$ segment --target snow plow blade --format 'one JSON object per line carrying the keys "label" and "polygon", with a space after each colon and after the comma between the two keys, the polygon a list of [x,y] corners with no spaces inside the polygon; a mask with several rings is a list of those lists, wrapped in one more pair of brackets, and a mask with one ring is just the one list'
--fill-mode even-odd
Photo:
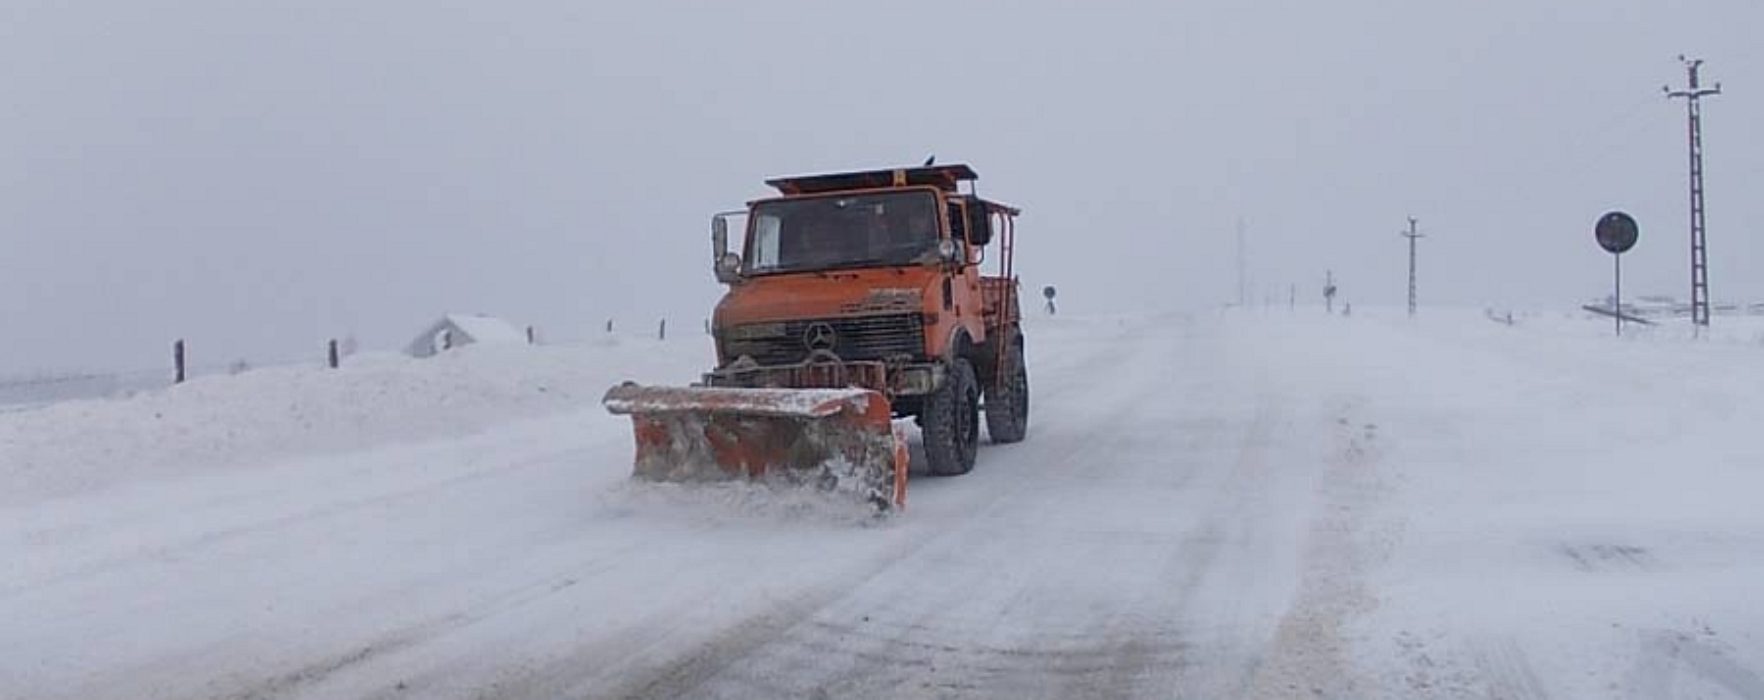
{"label": "snow plow blade", "polygon": [[721,481],[741,479],[814,488],[842,495],[885,511],[904,506],[907,475],[907,452],[904,438],[893,429],[889,400],[879,392],[861,389],[764,389],[693,387],[649,387],[628,383],[610,388],[602,402],[611,413],[632,416],[636,445],[634,477],[647,480],[673,482]]}

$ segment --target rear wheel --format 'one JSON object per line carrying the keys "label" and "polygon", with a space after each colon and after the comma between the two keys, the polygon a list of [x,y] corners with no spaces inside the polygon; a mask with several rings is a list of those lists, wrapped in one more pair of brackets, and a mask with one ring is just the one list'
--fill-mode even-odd
{"label": "rear wheel", "polygon": [[971,365],[966,359],[958,359],[951,363],[944,385],[926,397],[920,418],[929,470],[933,475],[950,476],[968,473],[974,467],[979,431],[979,388]]}
{"label": "rear wheel", "polygon": [[1015,443],[1025,439],[1027,431],[1029,400],[1028,382],[1022,346],[1016,344],[1007,356],[1004,378],[988,388],[985,398],[985,416],[989,436],[994,443]]}

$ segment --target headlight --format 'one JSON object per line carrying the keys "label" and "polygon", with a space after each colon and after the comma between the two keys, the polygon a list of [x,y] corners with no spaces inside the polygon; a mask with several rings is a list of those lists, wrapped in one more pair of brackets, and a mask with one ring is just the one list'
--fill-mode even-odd
{"label": "headlight", "polygon": [[734,326],[727,331],[726,336],[732,340],[750,340],[782,337],[786,335],[787,327],[781,323],[755,323]]}

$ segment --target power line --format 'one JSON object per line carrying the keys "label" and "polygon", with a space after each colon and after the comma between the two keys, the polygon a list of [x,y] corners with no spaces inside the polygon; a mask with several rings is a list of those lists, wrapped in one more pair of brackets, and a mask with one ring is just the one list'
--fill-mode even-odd
{"label": "power line", "polygon": [[1703,60],[1687,58],[1681,54],[1678,59],[1686,66],[1688,89],[1675,91],[1668,86],[1662,89],[1670,99],[1683,98],[1687,104],[1689,155],[1690,235],[1692,299],[1692,319],[1695,326],[1707,327],[1709,323],[1709,293],[1708,286],[1701,129],[1701,98],[1721,94],[1719,82],[1709,89],[1701,86],[1699,73]]}

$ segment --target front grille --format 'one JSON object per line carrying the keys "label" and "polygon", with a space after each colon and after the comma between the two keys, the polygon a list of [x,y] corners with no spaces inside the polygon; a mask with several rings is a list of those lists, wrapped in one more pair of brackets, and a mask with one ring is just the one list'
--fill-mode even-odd
{"label": "front grille", "polygon": [[886,360],[902,356],[918,359],[924,352],[923,325],[918,313],[874,316],[795,320],[735,326],[724,332],[722,340],[725,357],[731,360],[748,355],[762,365],[793,364],[809,358],[810,349],[806,341],[810,327],[817,323],[824,323],[833,330],[834,338],[832,352],[845,361],[867,361]]}

